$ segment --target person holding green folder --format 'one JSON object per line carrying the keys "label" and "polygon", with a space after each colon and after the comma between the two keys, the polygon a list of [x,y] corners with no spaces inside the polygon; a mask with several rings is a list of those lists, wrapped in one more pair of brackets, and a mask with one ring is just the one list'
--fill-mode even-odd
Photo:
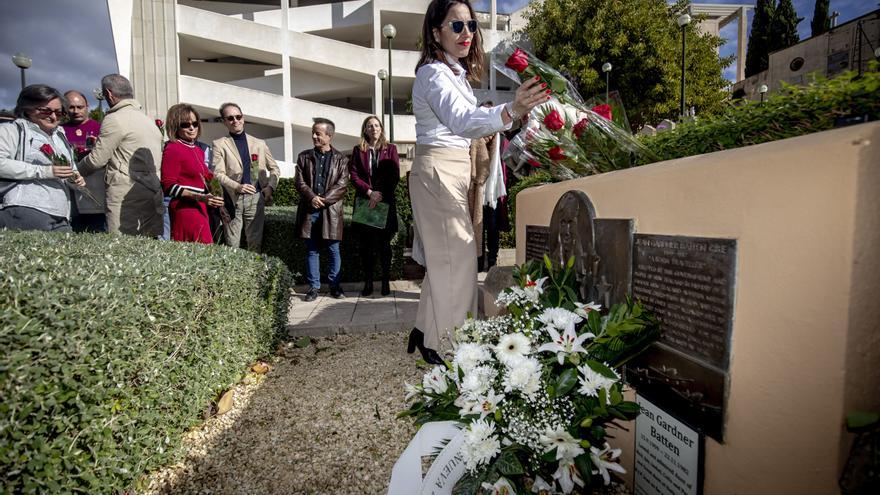
{"label": "person holding green folder", "polygon": [[382,123],[378,117],[372,115],[363,120],[360,142],[353,150],[349,164],[350,178],[356,189],[355,209],[353,216],[360,242],[360,256],[362,260],[365,282],[361,295],[367,297],[373,293],[373,278],[376,253],[378,253],[382,272],[381,283],[381,294],[385,296],[390,294],[391,240],[398,229],[395,201],[395,190],[400,178],[398,151],[395,145],[387,142]]}

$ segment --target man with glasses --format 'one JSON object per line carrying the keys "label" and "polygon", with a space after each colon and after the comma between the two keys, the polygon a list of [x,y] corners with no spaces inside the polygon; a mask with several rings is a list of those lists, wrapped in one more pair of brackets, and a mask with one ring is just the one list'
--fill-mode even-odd
{"label": "man with glasses", "polygon": [[132,86],[128,79],[118,74],[111,74],[104,77],[101,82],[104,97],[110,107],[102,123],[99,135],[92,151],[77,164],[77,168],[86,176],[106,167],[105,209],[108,232],[153,237],[160,237],[163,232],[163,215],[165,210],[160,180],[160,172],[162,152],[162,136],[153,119],[144,114],[138,101],[134,99]]}
{"label": "man with glasses", "polygon": [[265,141],[247,134],[244,129],[245,122],[242,110],[236,103],[225,103],[218,109],[223,122],[230,135],[213,141],[213,167],[215,175],[231,198],[235,205],[234,217],[224,227],[227,246],[240,247],[242,229],[245,233],[248,250],[259,252],[261,248],[264,222],[264,207],[266,202],[270,202],[280,176],[280,171]]}
{"label": "man with glasses", "polygon": [[[74,149],[76,159],[80,160],[90,153],[95,144],[101,128],[101,123],[89,117],[89,107],[85,95],[75,90],[70,90],[64,94],[67,104],[67,121],[62,126],[68,141]],[[103,203],[105,198],[104,169],[101,170],[88,176],[86,180],[87,187],[93,199],[78,190],[75,194],[76,213],[72,219],[71,226],[74,232],[106,232],[106,222]]]}

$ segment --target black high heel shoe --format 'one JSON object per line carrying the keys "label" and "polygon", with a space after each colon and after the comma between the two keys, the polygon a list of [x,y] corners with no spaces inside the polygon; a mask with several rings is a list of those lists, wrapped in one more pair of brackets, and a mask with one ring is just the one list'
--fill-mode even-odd
{"label": "black high heel shoe", "polygon": [[423,348],[423,343],[424,335],[421,331],[416,328],[413,328],[409,336],[408,340],[407,349],[407,353],[412,354],[417,347],[421,351]]}
{"label": "black high heel shoe", "polygon": [[441,365],[445,364],[443,359],[441,357],[435,350],[421,346],[420,350],[423,358],[427,363],[432,364]]}
{"label": "black high heel shoe", "polygon": [[361,292],[361,296],[366,297],[372,295],[373,291],[373,281],[368,279],[365,283],[363,288]]}

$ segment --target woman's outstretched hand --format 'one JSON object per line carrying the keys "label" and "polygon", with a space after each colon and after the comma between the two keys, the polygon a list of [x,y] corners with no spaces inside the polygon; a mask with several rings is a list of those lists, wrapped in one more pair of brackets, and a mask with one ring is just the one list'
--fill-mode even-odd
{"label": "woman's outstretched hand", "polygon": [[[508,109],[513,111],[515,115],[511,115],[506,111],[507,117],[512,117],[518,119],[526,115],[536,106],[549,100],[551,91],[547,87],[546,83],[540,82],[540,78],[536,76],[525,81],[518,87],[514,100]],[[506,124],[508,119],[504,119]]]}

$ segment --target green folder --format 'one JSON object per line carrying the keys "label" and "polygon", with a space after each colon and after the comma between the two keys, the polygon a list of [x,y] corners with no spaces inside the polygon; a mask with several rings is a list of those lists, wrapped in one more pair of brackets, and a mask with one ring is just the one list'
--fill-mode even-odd
{"label": "green folder", "polygon": [[354,211],[352,217],[352,221],[380,229],[384,229],[386,225],[389,212],[389,203],[378,202],[374,208],[370,208],[368,199],[360,197],[356,197]]}

